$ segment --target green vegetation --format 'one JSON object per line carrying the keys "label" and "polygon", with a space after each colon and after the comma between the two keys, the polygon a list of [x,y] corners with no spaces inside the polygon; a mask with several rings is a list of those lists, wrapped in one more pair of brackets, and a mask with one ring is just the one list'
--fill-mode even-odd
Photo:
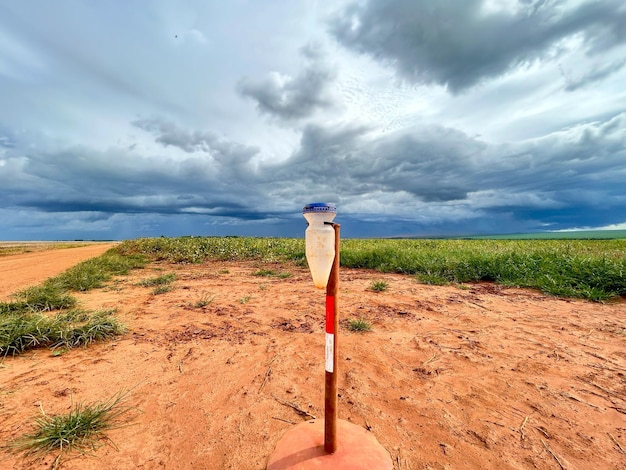
{"label": "green vegetation", "polygon": [[70,295],[66,289],[64,289],[59,285],[49,280],[41,285],[31,287],[19,292],[15,296],[16,301],[5,304],[0,304],[0,312],[8,310],[14,313],[22,311],[25,312],[38,312],[73,308],[76,304],[76,299]]}
{"label": "green vegetation", "polygon": [[533,233],[513,234],[499,235],[477,236],[467,238],[474,239],[513,240],[536,240],[541,239],[566,240],[572,240],[593,239],[598,240],[621,239],[626,239],[626,230],[574,230],[570,231],[543,232]]}
{"label": "green vegetation", "polygon": [[[626,295],[626,240],[436,240],[346,239],[342,241],[341,265],[345,267],[375,269],[382,272],[392,272],[414,275],[419,281],[434,284],[492,281],[503,285],[538,289],[548,294],[567,297],[576,297],[599,301]],[[115,249],[121,254],[128,255],[144,254],[154,259],[183,263],[197,263],[210,260],[290,261],[305,265],[304,239],[216,237],[183,237],[172,238],[139,239],[124,242]]]}
{"label": "green vegetation", "polygon": [[151,293],[153,295],[158,295],[166,293],[171,291],[174,288],[170,285],[159,285],[155,287]]}
{"label": "green vegetation", "polygon": [[548,294],[566,297],[578,297],[599,301],[626,294],[626,240],[578,240],[574,241],[540,240],[348,240],[343,243],[342,265],[359,268],[376,269],[383,272],[395,272],[415,275],[419,281],[432,284],[459,283],[490,281],[509,286],[536,288]]}
{"label": "green vegetation", "polygon": [[372,281],[371,285],[370,286],[370,290],[377,292],[382,292],[387,290],[389,286],[387,282],[385,281]]}
{"label": "green vegetation", "polygon": [[137,283],[139,286],[146,287],[165,286],[170,284],[176,280],[176,273],[170,273],[163,275],[143,280]]}
{"label": "green vegetation", "polygon": [[193,305],[194,308],[202,308],[211,304],[215,300],[215,296],[205,293],[200,299],[196,301]]}
{"label": "green vegetation", "polygon": [[69,413],[56,415],[47,415],[41,408],[42,416],[36,419],[35,431],[27,434],[9,443],[6,447],[13,452],[22,453],[27,457],[36,459],[45,457],[48,453],[58,453],[52,468],[57,466],[63,456],[75,451],[85,454],[93,452],[104,443],[113,444],[106,434],[108,431],[129,425],[134,416],[130,413],[136,408],[127,405],[128,393],[119,393],[102,403],[84,404],[80,403],[73,405]]}
{"label": "green vegetation", "polygon": [[154,287],[151,295],[158,295],[166,293],[173,289],[172,283],[176,280],[176,273],[170,273],[159,276],[143,280],[137,283],[139,286],[146,287]]}
{"label": "green vegetation", "polygon": [[256,271],[251,275],[258,276],[269,277],[274,276],[277,274],[276,271],[269,269],[260,269]]}
{"label": "green vegetation", "polygon": [[[75,347],[106,339],[124,333],[124,327],[113,315],[114,311],[105,311],[89,312],[75,308],[77,301],[69,292],[74,291],[84,291],[102,286],[111,276],[126,274],[129,270],[144,266],[148,258],[140,254],[125,256],[112,249],[101,256],[78,264],[58,276],[49,279],[40,285],[28,288],[15,294],[13,302],[0,302],[0,356],[17,355],[29,349],[40,347],[52,347],[58,351]],[[55,314],[47,313],[52,311],[60,311]]]}
{"label": "green vegetation", "polygon": [[367,320],[363,319],[349,319],[347,323],[348,323],[348,330],[355,332],[366,332],[371,331],[371,324]]}
{"label": "green vegetation", "polygon": [[101,341],[123,333],[125,328],[114,315],[114,311],[103,311],[89,312],[82,310],[70,310],[61,312],[52,316],[36,313],[17,313],[0,315],[0,356],[2,357],[18,355],[29,349],[40,347],[51,347],[55,349],[69,349],[80,346],[84,346],[96,341]]}
{"label": "green vegetation", "polygon": [[121,254],[145,254],[156,260],[165,260],[176,263],[201,263],[207,260],[232,261],[259,260],[265,262],[292,260],[304,261],[305,255],[304,242],[300,239],[238,237],[190,237],[168,238],[163,237],[159,238],[145,238],[126,241],[114,248]]}
{"label": "green vegetation", "polygon": [[252,274],[255,276],[268,277],[276,277],[280,279],[283,279],[291,277],[291,274],[287,272],[277,272],[271,269],[260,269]]}
{"label": "green vegetation", "polygon": [[253,297],[249,296],[244,296],[239,299],[239,303],[243,304],[241,305],[248,303],[251,299]]}
{"label": "green vegetation", "polygon": [[14,295],[15,301],[7,303],[0,301],[0,315],[7,314],[40,312],[73,308],[76,304],[76,299],[70,295],[70,291],[85,291],[100,287],[114,275],[125,275],[129,270],[143,267],[148,259],[143,255],[124,256],[111,249],[101,256],[78,264],[58,276],[49,279],[40,285],[31,287],[19,292]]}
{"label": "green vegetation", "polygon": [[123,256],[112,249],[101,256],[82,262],[66,271],[60,275],[48,281],[60,289],[75,291],[85,291],[100,287],[114,275],[126,275],[130,270],[143,267],[146,263],[146,257],[141,255]]}

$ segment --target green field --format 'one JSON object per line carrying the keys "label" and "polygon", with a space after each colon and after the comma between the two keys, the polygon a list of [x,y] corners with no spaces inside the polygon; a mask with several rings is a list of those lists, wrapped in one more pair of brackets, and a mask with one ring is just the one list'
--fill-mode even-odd
{"label": "green field", "polygon": [[[440,285],[488,281],[510,286],[533,288],[554,296],[574,297],[601,302],[626,297],[626,240],[505,240],[347,239],[342,241],[341,266],[353,268],[365,268],[414,276],[417,282]],[[175,263],[199,263],[212,260],[297,263],[306,266],[304,239],[233,237],[195,237],[165,238],[127,240],[101,256],[81,263],[58,276],[15,294],[15,301],[0,303],[0,357],[19,354],[36,346],[63,350],[124,333],[125,328],[110,311],[89,312],[76,308],[77,301],[71,293],[100,287],[113,276],[126,274],[129,270],[140,268],[150,261],[166,260]],[[273,271],[260,269],[255,275],[282,275]],[[161,285],[167,276],[150,280]],[[377,290],[385,290],[382,283]]]}
{"label": "green field", "polygon": [[515,234],[495,235],[479,236],[465,237],[469,239],[507,239],[511,240],[520,239],[526,239],[530,240],[541,239],[569,240],[584,239],[608,240],[610,239],[626,239],[626,230],[577,230],[575,231],[567,231],[547,232],[529,233]]}
{"label": "green field", "polygon": [[[605,301],[626,295],[626,240],[496,240],[478,239],[474,240],[380,239],[342,239],[341,265],[345,267],[374,269],[383,272],[402,273],[415,276],[418,282],[433,284],[442,284],[490,281],[509,286],[533,288],[550,295],[583,298],[594,301]],[[208,260],[231,260],[290,261],[305,265],[304,239],[233,237],[193,237],[163,238],[127,240],[114,249],[123,255],[144,254],[155,260],[166,260],[177,263],[199,263]]]}

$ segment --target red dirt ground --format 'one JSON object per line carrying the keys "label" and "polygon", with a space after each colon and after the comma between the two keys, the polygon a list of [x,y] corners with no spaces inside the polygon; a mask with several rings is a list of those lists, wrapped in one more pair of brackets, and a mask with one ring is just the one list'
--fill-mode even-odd
{"label": "red dirt ground", "polygon": [[[339,418],[367,428],[388,451],[396,469],[626,469],[626,312],[624,300],[606,304],[549,297],[533,291],[482,284],[437,287],[420,284],[408,276],[342,268],[338,303],[342,320],[339,339]],[[117,448],[102,446],[94,456],[74,456],[61,461],[60,469],[263,469],[282,434],[311,415],[323,418],[324,350],[324,292],[314,289],[307,270],[292,265],[210,262],[185,266],[156,263],[109,283],[108,287],[77,296],[84,307],[115,309],[130,331],[119,339],[53,356],[50,350],[37,350],[15,358],[7,357],[0,365],[0,444],[32,430],[33,419],[42,409],[49,414],[67,412],[72,403],[102,401],[123,390],[131,389],[130,402],[139,409],[132,425],[108,433]],[[0,450],[0,468],[51,468],[55,455],[34,463]],[[171,291],[157,295],[137,281],[172,272],[178,276]],[[347,318],[363,318],[372,323],[372,332],[358,334],[347,330]],[[36,263],[27,255],[11,255],[29,265],[27,272],[37,271],[46,262],[40,257]],[[291,274],[285,279],[253,275],[260,267]],[[388,282],[388,290],[377,294],[368,288],[374,279]],[[11,279],[13,290],[33,282],[16,274]],[[52,264],[73,249],[46,252]]]}

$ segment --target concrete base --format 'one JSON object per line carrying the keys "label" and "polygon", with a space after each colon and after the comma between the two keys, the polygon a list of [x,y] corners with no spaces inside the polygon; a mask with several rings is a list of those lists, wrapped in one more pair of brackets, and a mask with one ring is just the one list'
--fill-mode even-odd
{"label": "concrete base", "polygon": [[361,427],[342,420],[337,420],[337,451],[332,454],[327,454],[324,449],[324,420],[311,420],[297,425],[287,431],[279,441],[274,452],[270,456],[268,461],[267,470],[307,470],[311,469],[354,470],[392,470],[393,466],[390,455],[378,442],[373,434]]}

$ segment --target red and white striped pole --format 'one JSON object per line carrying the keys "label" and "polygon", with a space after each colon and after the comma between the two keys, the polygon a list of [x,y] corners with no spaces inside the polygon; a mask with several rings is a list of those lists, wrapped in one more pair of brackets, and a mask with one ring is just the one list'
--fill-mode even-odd
{"label": "red and white striped pole", "polygon": [[[338,337],[338,320],[337,301],[340,259],[340,225],[332,222],[336,214],[335,204],[319,203],[310,203],[302,211],[309,225],[305,233],[305,253],[316,289],[326,289],[325,342],[325,412],[322,437],[322,423],[318,420],[300,423],[282,437],[268,461],[267,470],[285,470],[298,468],[302,470],[327,469],[393,470],[393,464],[386,449],[379,444],[374,436],[359,426],[337,418]],[[341,433],[342,446],[338,446],[338,427]],[[323,439],[324,454],[318,451]]]}
{"label": "red and white striped pole", "polygon": [[335,254],[326,289],[326,314],[325,337],[325,412],[324,435],[324,448],[327,453],[334,453],[337,449],[337,438],[336,434],[337,428],[337,334],[338,330],[337,299],[339,276],[340,252],[340,224],[330,223],[333,227],[335,236]]}

